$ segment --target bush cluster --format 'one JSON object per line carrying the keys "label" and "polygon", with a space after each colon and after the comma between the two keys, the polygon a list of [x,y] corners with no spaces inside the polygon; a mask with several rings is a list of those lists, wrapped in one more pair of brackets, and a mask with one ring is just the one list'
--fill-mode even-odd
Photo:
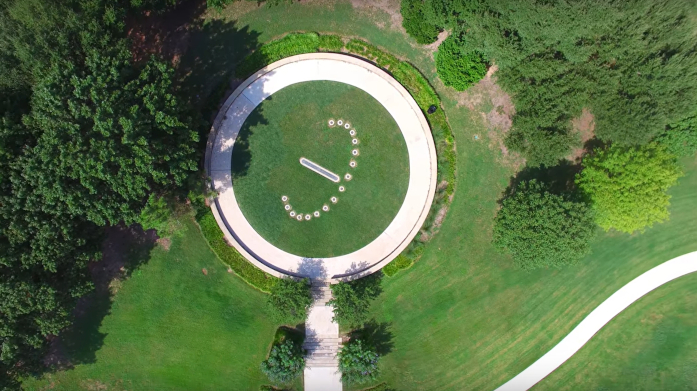
{"label": "bush cluster", "polygon": [[334,320],[344,327],[354,328],[363,325],[367,319],[370,306],[372,302],[382,291],[381,285],[382,273],[372,273],[374,274],[349,282],[341,282],[331,286],[333,297],[328,304],[334,306]]}
{"label": "bush cluster", "polygon": [[272,382],[280,384],[285,384],[289,383],[302,374],[305,366],[305,361],[303,348],[290,339],[286,339],[281,343],[273,346],[268,358],[261,363],[261,370]]}
{"label": "bush cluster", "polygon": [[410,36],[411,36],[420,44],[429,44],[435,42],[441,29],[436,25],[430,22],[427,18],[424,11],[424,2],[421,0],[401,0],[401,13],[403,18],[402,25]]}
{"label": "bush cluster", "polygon": [[342,381],[348,384],[362,384],[377,380],[379,373],[378,361],[380,357],[375,348],[371,346],[364,341],[359,339],[353,339],[343,346],[339,353],[339,366],[342,376]]}
{"label": "bush cluster", "polygon": [[458,38],[452,35],[441,43],[435,56],[437,72],[440,78],[446,86],[450,86],[459,91],[463,91],[480,80],[486,75],[487,69],[487,63],[479,52],[473,51],[465,52],[462,45],[458,43]]}
{"label": "bush cluster", "polygon": [[295,325],[296,324],[302,323],[306,320],[309,308],[312,303],[312,298],[309,279],[304,279],[299,281],[289,278],[277,279],[277,283],[272,286],[270,294],[267,300],[269,310],[273,317],[278,323]]}

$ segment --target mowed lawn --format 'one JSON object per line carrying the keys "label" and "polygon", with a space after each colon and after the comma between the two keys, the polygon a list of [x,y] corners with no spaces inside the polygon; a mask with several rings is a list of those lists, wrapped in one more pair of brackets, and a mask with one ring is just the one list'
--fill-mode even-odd
{"label": "mowed lawn", "polygon": [[[114,297],[110,312],[102,321],[98,332],[104,336],[103,346],[96,351],[94,363],[79,365],[72,369],[51,374],[40,380],[31,379],[24,382],[24,389],[32,390],[258,390],[260,385],[268,382],[259,369],[261,361],[265,359],[277,325],[268,321],[264,310],[265,294],[258,292],[230,273],[211,251],[194,223],[187,219],[179,237],[175,236],[168,251],[158,246],[153,249],[149,260],[138,268],[129,279],[125,280]],[[77,346],[86,350],[90,346]]]}
{"label": "mowed lawn", "polygon": [[[236,199],[244,216],[259,234],[278,248],[299,256],[321,258],[348,254],[366,246],[381,234],[393,220],[403,203],[409,182],[409,160],[405,140],[394,119],[380,103],[364,91],[346,84],[330,81],[310,81],[287,86],[266,99],[249,115],[238,135],[232,157],[232,170]],[[340,180],[337,184],[299,164],[301,156],[338,175]],[[297,221],[299,215],[310,216],[310,220]],[[330,119],[336,121],[332,127],[327,123]],[[295,218],[288,216],[291,211],[296,213]],[[287,203],[282,202],[282,196],[288,197]],[[330,200],[336,196],[336,204]]]}
{"label": "mowed lawn", "polygon": [[657,390],[694,390],[697,373],[697,325],[697,272],[673,281],[657,289],[635,303],[616,317],[566,363],[537,385],[533,390],[573,390],[581,388],[592,390],[610,390],[615,389],[652,391]]}

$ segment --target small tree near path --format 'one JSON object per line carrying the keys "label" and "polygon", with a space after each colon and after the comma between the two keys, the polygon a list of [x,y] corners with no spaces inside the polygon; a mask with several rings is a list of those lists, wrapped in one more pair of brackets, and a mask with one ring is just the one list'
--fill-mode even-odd
{"label": "small tree near path", "polygon": [[279,280],[272,288],[269,296],[267,302],[269,310],[276,321],[286,324],[293,324],[303,323],[307,317],[309,308],[312,303],[311,291],[308,279],[297,281],[290,278],[284,278]]}
{"label": "small tree near path", "polygon": [[339,368],[342,374],[342,382],[349,384],[361,384],[377,380],[379,373],[378,362],[380,357],[374,348],[360,339],[354,339],[344,346],[339,353]]}
{"label": "small tree near path", "polygon": [[669,215],[668,209],[670,197],[667,193],[668,189],[675,184],[682,173],[675,157],[660,145],[654,143],[641,147],[626,147],[612,146],[606,149],[596,149],[594,153],[583,160],[584,170],[576,177],[576,182],[589,198],[596,213],[596,222],[605,230],[615,229],[622,232],[631,233],[650,227],[655,223],[662,222],[668,219]]}
{"label": "small tree near path", "polygon": [[341,282],[331,286],[333,297],[328,304],[334,306],[334,320],[344,327],[360,327],[367,319],[371,302],[382,292],[381,285],[382,273],[375,273],[368,276],[349,282]]}
{"label": "small tree near path", "polygon": [[279,384],[285,384],[289,383],[299,376],[303,372],[305,365],[305,361],[302,348],[290,339],[286,339],[285,341],[277,345],[272,348],[268,359],[262,362],[261,367],[262,372],[267,375],[270,381]]}

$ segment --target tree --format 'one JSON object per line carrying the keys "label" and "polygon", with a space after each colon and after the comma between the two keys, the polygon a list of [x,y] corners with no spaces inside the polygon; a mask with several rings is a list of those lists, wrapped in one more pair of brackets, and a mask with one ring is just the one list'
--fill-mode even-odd
{"label": "tree", "polygon": [[334,306],[334,320],[343,326],[350,327],[357,327],[363,324],[367,319],[368,311],[371,303],[382,291],[380,284],[383,276],[379,273],[375,273],[368,276],[349,282],[341,282],[331,286],[333,297],[327,304]]}
{"label": "tree", "polygon": [[190,172],[196,170],[194,145],[198,138],[183,103],[173,94],[174,73],[166,64],[152,59],[140,72],[132,66],[130,51],[119,45],[109,52],[90,50],[82,67],[65,61],[55,65],[34,89],[31,113],[24,122],[38,135],[37,143],[26,157],[24,174],[28,180],[36,185],[35,199],[47,208],[54,208],[59,204],[67,204],[71,214],[83,216],[98,224],[116,223],[121,220],[128,222],[136,219],[150,192],[162,187],[182,184]]}
{"label": "tree", "polygon": [[683,119],[674,124],[669,125],[664,133],[658,137],[656,141],[667,149],[671,153],[679,157],[691,156],[697,153],[697,114]]}
{"label": "tree", "polygon": [[312,303],[311,291],[308,279],[297,281],[290,278],[283,278],[278,280],[272,288],[267,300],[268,307],[272,315],[277,322],[287,324],[295,324],[302,323],[306,320],[309,308]]}
{"label": "tree", "polygon": [[502,206],[495,219],[493,239],[495,245],[512,256],[516,265],[523,269],[534,269],[552,266],[559,267],[575,263],[590,251],[589,243],[594,236],[596,230],[591,209],[583,202],[572,201],[569,197],[552,194],[540,183],[535,179],[519,184],[509,196],[503,200]]}
{"label": "tree", "polygon": [[695,4],[688,0],[611,2],[600,0],[576,1],[550,1],[528,0],[512,1],[490,0],[457,1],[441,0],[423,0],[421,6],[431,23],[465,33],[458,42],[462,53],[477,52],[498,66],[497,80],[512,97],[516,110],[513,129],[521,127],[518,118],[525,118],[525,127],[509,146],[523,154],[527,160],[540,162],[548,149],[553,157],[545,159],[552,162],[566,155],[573,138],[562,136],[568,133],[570,119],[579,115],[583,107],[590,109],[596,120],[595,134],[600,140],[628,145],[643,145],[662,132],[666,126],[696,112],[697,104],[693,98],[697,93],[697,49],[692,34],[697,26],[692,14]]}
{"label": "tree", "polygon": [[353,339],[342,347],[339,353],[339,368],[342,374],[342,381],[348,384],[361,384],[377,380],[379,373],[378,363],[380,357],[374,348],[360,339]]}
{"label": "tree", "polygon": [[435,42],[441,29],[436,25],[429,21],[425,14],[424,3],[422,0],[401,0],[401,13],[403,17],[402,25],[410,36],[411,36],[420,44],[429,44]]}
{"label": "tree", "polygon": [[605,230],[615,229],[622,232],[632,233],[650,227],[655,223],[667,220],[669,216],[668,208],[670,197],[666,192],[682,174],[675,157],[666,151],[664,147],[654,143],[641,147],[623,147],[614,145],[606,149],[597,149],[583,160],[583,170],[577,177],[576,182],[582,191],[586,193],[596,213],[596,222]]}
{"label": "tree", "polygon": [[269,380],[275,383],[285,384],[290,382],[299,376],[303,372],[305,365],[305,361],[302,348],[290,339],[286,339],[285,341],[272,347],[268,359],[262,362],[261,367],[262,372],[268,376]]}
{"label": "tree", "polygon": [[459,91],[463,91],[480,80],[486,75],[487,69],[486,61],[482,58],[481,54],[475,51],[467,52],[463,51],[462,45],[457,42],[459,39],[452,35],[441,43],[435,55],[436,65],[438,75],[446,86],[450,86]]}

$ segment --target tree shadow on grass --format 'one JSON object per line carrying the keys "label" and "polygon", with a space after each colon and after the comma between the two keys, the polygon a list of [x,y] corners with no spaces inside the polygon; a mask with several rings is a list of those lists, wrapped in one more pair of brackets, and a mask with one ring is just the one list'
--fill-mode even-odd
{"label": "tree shadow on grass", "polygon": [[393,339],[393,334],[391,330],[391,324],[386,322],[379,323],[375,319],[371,319],[360,329],[353,331],[350,335],[351,339],[360,339],[364,341],[375,348],[377,353],[381,356],[383,356],[391,352],[394,346]]}
{"label": "tree shadow on grass", "polygon": [[122,281],[127,278],[143,264],[149,260],[151,251],[154,247],[158,238],[154,230],[144,231],[138,224],[130,227],[121,224],[116,226],[106,228],[106,239],[103,244],[102,251],[102,259],[89,265],[95,289],[92,293],[80,298],[73,312],[74,322],[70,327],[62,332],[58,338],[54,340],[46,360],[46,365],[59,369],[71,368],[75,365],[96,362],[96,352],[102,348],[106,335],[99,330],[105,317],[110,314],[113,296],[119,289]]}

